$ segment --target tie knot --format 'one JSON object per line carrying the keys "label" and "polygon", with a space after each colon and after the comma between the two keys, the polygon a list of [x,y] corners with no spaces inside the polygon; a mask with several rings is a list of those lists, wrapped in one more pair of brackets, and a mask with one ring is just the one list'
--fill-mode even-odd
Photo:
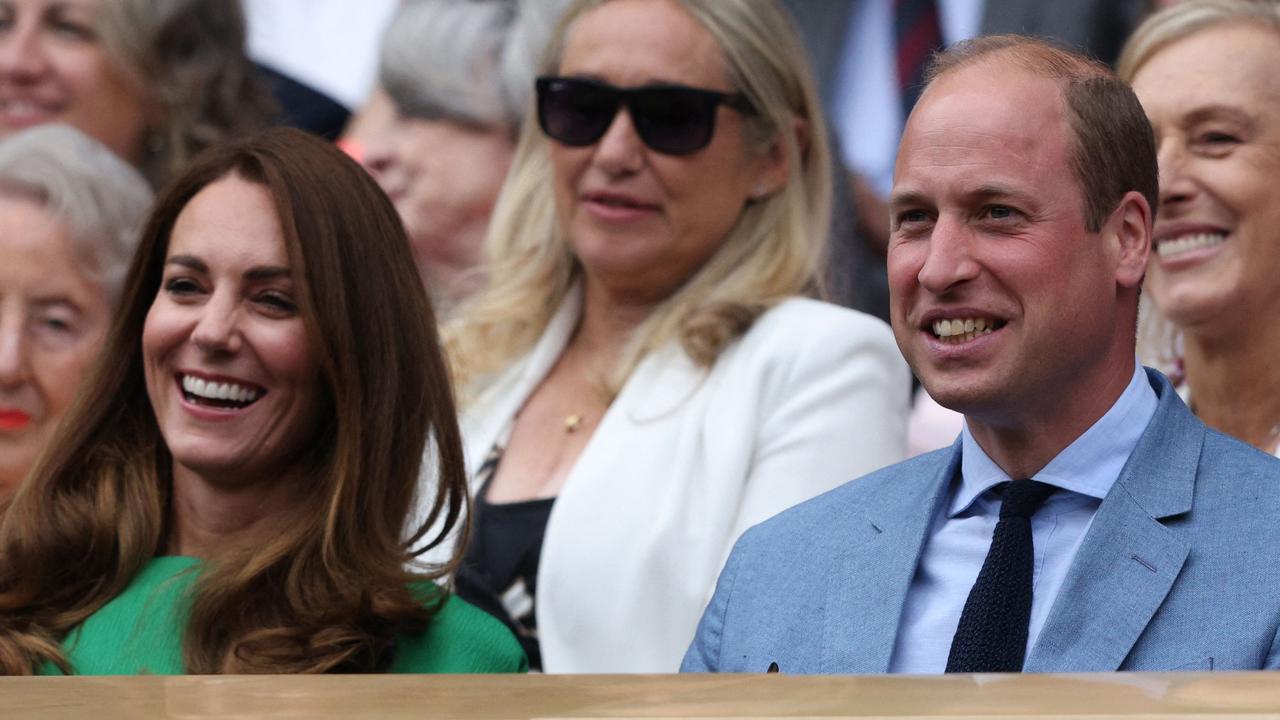
{"label": "tie knot", "polygon": [[1056,489],[1054,486],[1030,479],[1023,479],[1010,482],[1004,484],[1003,493],[1003,500],[1000,512],[1000,519],[1012,517],[1025,518],[1030,518]]}

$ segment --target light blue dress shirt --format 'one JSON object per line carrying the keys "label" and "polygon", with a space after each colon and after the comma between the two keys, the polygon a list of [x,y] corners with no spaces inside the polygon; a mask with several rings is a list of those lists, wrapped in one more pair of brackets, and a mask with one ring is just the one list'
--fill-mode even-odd
{"label": "light blue dress shirt", "polygon": [[[890,673],[944,673],[953,637],[965,602],[986,557],[999,514],[1001,499],[991,490],[1000,483],[1012,480],[991,460],[974,439],[966,425],[962,432],[961,475],[934,519],[906,600],[889,669]],[[1032,477],[1059,488],[1032,518],[1034,556],[1033,595],[1027,649],[1033,648],[1074,557],[1102,500],[1115,482],[1157,408],[1158,400],[1140,365],[1136,366],[1132,379],[1117,401],[1097,422]]]}

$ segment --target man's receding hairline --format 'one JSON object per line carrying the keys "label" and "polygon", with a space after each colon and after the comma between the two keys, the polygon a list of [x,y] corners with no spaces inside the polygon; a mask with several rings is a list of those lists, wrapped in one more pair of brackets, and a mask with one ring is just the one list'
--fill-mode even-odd
{"label": "man's receding hairline", "polygon": [[934,76],[925,87],[919,99],[919,104],[923,104],[926,100],[928,93],[933,90],[935,84],[941,83],[968,70],[990,72],[990,66],[1005,65],[1029,77],[1049,83],[1055,88],[1058,105],[1054,115],[1061,122],[1070,142],[1076,142],[1076,132],[1069,118],[1071,110],[1067,96],[1068,82],[1065,78],[1059,79],[1003,56],[1013,48],[997,48],[948,67]]}
{"label": "man's receding hairline", "polygon": [[1015,58],[1007,57],[1011,48],[998,48],[946,67],[932,77],[923,89],[922,96],[939,83],[968,71],[990,71],[991,67],[1003,65],[1009,69],[1030,77],[1052,83],[1057,87],[1065,105],[1065,93],[1066,83],[1064,78],[1056,78],[1044,72],[1040,72],[1026,63],[1017,62]]}
{"label": "man's receding hairline", "polygon": [[[1065,106],[1067,89],[1071,83],[1112,77],[1113,73],[1105,66],[1078,54],[1039,39],[1007,36],[994,36],[957,43],[934,56],[926,73],[925,92],[938,81],[965,69],[977,69],[1000,64],[1049,81],[1058,86]],[[1005,43],[986,47],[990,42]]]}

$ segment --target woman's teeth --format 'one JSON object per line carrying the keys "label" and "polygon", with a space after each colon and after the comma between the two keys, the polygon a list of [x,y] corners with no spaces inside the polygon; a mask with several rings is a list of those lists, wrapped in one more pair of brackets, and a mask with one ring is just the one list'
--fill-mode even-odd
{"label": "woman's teeth", "polygon": [[1170,258],[1189,251],[1217,245],[1225,242],[1226,236],[1220,233],[1198,233],[1160,242],[1156,248],[1158,255],[1162,258]]}
{"label": "woman's teeth", "polygon": [[258,399],[260,393],[255,389],[234,383],[208,381],[187,375],[183,375],[181,381],[182,389],[189,398],[201,403],[227,407],[241,407],[250,404]]}

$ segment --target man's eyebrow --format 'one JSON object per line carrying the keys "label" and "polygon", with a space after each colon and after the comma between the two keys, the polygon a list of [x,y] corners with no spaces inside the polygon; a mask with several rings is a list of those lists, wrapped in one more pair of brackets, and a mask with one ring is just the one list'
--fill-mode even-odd
{"label": "man's eyebrow", "polygon": [[1032,197],[1024,191],[998,184],[984,184],[964,194],[970,202],[976,202],[1000,199],[1010,199],[1024,201],[1032,201]]}
{"label": "man's eyebrow", "polygon": [[927,205],[930,202],[924,193],[913,190],[895,190],[891,192],[888,203],[893,207]]}
{"label": "man's eyebrow", "polygon": [[[1024,191],[1009,186],[993,183],[977,186],[964,192],[962,197],[971,202],[1005,198],[1023,200],[1031,200],[1030,196]],[[889,200],[890,206],[895,207],[931,205],[933,201],[923,192],[908,189],[891,193]]]}

